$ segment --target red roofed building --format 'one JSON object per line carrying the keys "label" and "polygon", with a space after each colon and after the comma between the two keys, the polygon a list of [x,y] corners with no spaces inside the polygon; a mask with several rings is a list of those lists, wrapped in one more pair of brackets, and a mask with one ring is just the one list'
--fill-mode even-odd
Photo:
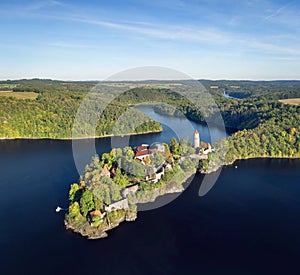
{"label": "red roofed building", "polygon": [[137,159],[142,160],[146,157],[150,155],[149,148],[149,146],[147,145],[141,145],[143,146],[138,146],[136,149],[134,158]]}
{"label": "red roofed building", "polygon": [[102,214],[101,213],[99,210],[94,210],[89,213],[91,217],[93,217],[97,216],[101,217]]}
{"label": "red roofed building", "polygon": [[148,145],[141,145],[143,146],[138,146],[136,149],[137,152],[144,151],[148,151],[149,147]]}
{"label": "red roofed building", "polygon": [[101,176],[110,176],[110,173],[106,166],[104,166],[101,173]]}

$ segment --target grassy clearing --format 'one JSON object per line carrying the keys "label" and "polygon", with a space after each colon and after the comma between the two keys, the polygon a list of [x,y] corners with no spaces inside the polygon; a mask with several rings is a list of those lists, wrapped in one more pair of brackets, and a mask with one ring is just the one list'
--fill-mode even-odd
{"label": "grassy clearing", "polygon": [[300,105],[300,98],[289,98],[291,99],[286,99],[280,100],[278,101],[285,104],[294,105]]}
{"label": "grassy clearing", "polygon": [[0,91],[0,96],[3,97],[14,97],[20,99],[36,99],[38,95],[38,93],[30,92],[20,92],[4,91]]}
{"label": "grassy clearing", "polygon": [[16,87],[18,85],[16,84],[0,84],[0,90],[3,89],[12,89]]}

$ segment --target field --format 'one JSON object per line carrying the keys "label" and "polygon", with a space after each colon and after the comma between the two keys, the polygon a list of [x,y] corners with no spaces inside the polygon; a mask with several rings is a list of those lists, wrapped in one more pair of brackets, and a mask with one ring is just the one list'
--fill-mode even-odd
{"label": "field", "polygon": [[31,92],[19,92],[5,91],[1,91],[0,89],[0,96],[5,97],[14,97],[20,99],[36,99],[38,95],[37,93]]}
{"label": "field", "polygon": [[3,89],[12,89],[18,86],[16,85],[18,84],[0,84],[0,90]]}
{"label": "field", "polygon": [[285,104],[294,105],[300,105],[300,98],[289,98],[291,99],[286,99],[280,100],[278,101]]}

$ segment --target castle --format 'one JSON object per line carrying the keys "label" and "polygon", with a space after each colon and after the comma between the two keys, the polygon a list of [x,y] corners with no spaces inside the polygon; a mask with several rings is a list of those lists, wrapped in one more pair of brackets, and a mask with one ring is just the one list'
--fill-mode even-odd
{"label": "castle", "polygon": [[200,147],[200,136],[198,130],[195,130],[194,135],[194,148],[196,149]]}

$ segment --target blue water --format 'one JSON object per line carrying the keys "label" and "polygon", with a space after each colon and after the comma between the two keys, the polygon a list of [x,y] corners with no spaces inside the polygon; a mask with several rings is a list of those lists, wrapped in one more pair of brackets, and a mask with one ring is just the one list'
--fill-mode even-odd
{"label": "blue water", "polygon": [[160,122],[163,126],[163,132],[159,138],[165,142],[169,142],[170,138],[174,136],[178,139],[183,138],[188,138],[192,143],[194,131],[197,129],[199,132],[201,141],[207,142],[214,143],[219,140],[228,136],[226,132],[221,130],[221,128],[216,127],[212,127],[208,128],[208,127],[193,121],[188,120],[185,116],[181,118],[172,116],[167,116],[156,113],[151,106],[147,106],[141,105],[143,106],[137,106],[135,107],[148,115],[156,121]]}

